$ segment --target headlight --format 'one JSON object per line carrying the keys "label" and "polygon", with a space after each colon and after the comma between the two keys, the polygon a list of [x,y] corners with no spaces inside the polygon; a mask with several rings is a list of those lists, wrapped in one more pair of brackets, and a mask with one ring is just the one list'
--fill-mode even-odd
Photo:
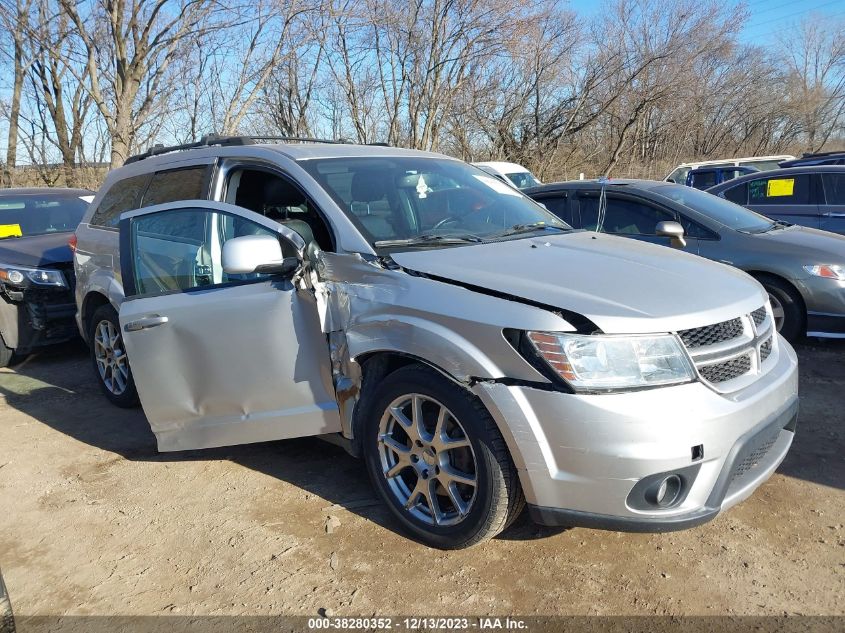
{"label": "headlight", "polygon": [[541,332],[528,332],[528,337],[538,353],[553,370],[576,390],[613,390],[676,384],[692,381],[695,374],[688,357],[677,339],[671,335],[622,336],[598,335],[582,335]]}
{"label": "headlight", "polygon": [[64,277],[60,271],[51,269],[32,268],[13,265],[0,264],[0,281],[19,287],[23,287],[31,283],[36,285],[45,286],[66,287],[67,284]]}
{"label": "headlight", "polygon": [[804,266],[805,270],[812,275],[820,277],[841,280],[845,280],[845,265],[812,265]]}

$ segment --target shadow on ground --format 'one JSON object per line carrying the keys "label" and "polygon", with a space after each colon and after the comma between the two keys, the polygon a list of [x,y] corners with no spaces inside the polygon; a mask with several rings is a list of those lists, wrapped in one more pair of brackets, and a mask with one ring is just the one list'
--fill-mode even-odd
{"label": "shadow on ground", "polygon": [[[11,407],[83,443],[118,454],[129,460],[155,462],[226,459],[296,486],[391,530],[398,530],[398,525],[384,506],[376,501],[362,462],[353,458],[340,448],[315,438],[309,438],[197,451],[159,454],[156,449],[155,441],[141,409],[124,410],[112,406],[100,393],[86,352],[79,341],[36,353],[13,367],[0,371],[0,397]],[[798,431],[792,450],[779,470],[782,474],[836,488],[845,488],[845,440],[845,341],[806,341],[797,346],[801,369],[801,390],[802,400]],[[560,531],[533,525],[525,514],[500,537],[511,540],[524,540],[547,536]]]}
{"label": "shadow on ground", "polygon": [[[193,460],[227,460],[296,486],[390,530],[399,531],[399,526],[386,507],[376,499],[362,461],[351,457],[341,448],[316,438],[306,438],[203,450],[159,453],[152,433],[141,408],[121,409],[110,404],[100,392],[85,348],[77,341],[39,352],[0,372],[0,397],[11,407],[81,442],[123,456],[126,460],[149,462],[177,462]],[[530,522],[525,512],[501,537],[511,540],[525,540],[547,536],[563,530],[539,527]]]}

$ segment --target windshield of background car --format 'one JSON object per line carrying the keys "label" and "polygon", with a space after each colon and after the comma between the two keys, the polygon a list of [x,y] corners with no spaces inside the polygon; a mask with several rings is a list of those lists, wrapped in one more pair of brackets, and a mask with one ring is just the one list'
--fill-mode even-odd
{"label": "windshield of background car", "polygon": [[660,185],[651,187],[651,190],[692,209],[730,228],[740,231],[754,233],[763,232],[771,229],[774,225],[773,221],[741,206],[714,195],[693,188],[673,185]]}
{"label": "windshield of background car", "polygon": [[507,178],[519,189],[522,189],[542,184],[531,172],[515,172],[506,174]]}
{"label": "windshield of background car", "polygon": [[301,165],[310,173],[353,220],[370,243],[433,237],[432,244],[436,245],[437,238],[491,238],[518,226],[537,225],[538,232],[549,226],[565,229],[571,228],[545,209],[507,184],[477,168],[456,160],[414,157],[358,158],[319,159],[302,161]]}
{"label": "windshield of background car", "polygon": [[44,193],[0,196],[0,239],[14,237],[23,237],[58,232],[71,232],[76,230],[89,204],[87,200],[75,195]]}

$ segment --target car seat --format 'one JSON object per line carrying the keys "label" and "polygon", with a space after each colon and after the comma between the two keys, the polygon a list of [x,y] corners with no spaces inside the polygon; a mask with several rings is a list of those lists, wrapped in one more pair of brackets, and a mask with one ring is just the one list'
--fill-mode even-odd
{"label": "car seat", "polygon": [[395,236],[395,229],[383,212],[377,215],[373,203],[384,200],[386,195],[385,179],[387,175],[374,170],[354,172],[351,184],[351,191],[350,212],[354,214],[364,228],[376,239],[388,239]]}

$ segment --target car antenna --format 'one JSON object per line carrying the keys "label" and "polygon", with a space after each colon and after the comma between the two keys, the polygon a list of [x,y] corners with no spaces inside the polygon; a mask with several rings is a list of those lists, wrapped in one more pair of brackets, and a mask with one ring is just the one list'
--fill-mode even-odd
{"label": "car antenna", "polygon": [[605,176],[601,176],[597,179],[601,186],[598,209],[598,214],[596,228],[596,232],[602,232],[606,214],[607,203],[606,194],[606,187],[609,179]]}

